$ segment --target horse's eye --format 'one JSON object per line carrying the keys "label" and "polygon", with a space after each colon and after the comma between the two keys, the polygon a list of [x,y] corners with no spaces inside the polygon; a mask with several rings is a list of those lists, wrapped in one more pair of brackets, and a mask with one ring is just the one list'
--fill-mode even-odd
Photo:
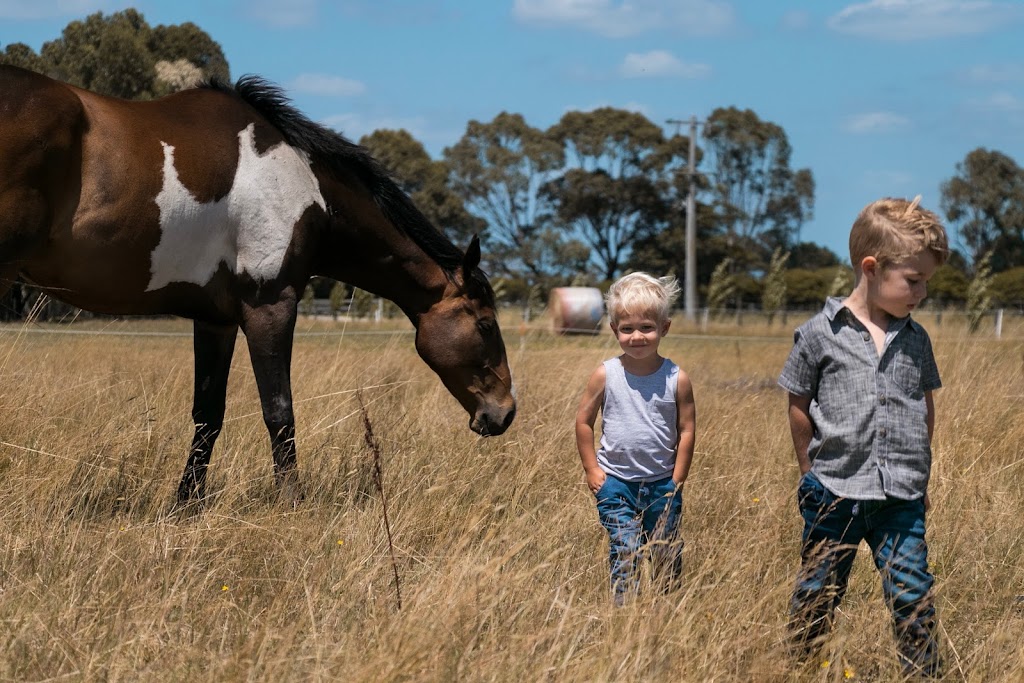
{"label": "horse's eye", "polygon": [[485,318],[477,321],[476,324],[479,331],[482,335],[490,335],[494,333],[497,328],[497,322],[493,319]]}

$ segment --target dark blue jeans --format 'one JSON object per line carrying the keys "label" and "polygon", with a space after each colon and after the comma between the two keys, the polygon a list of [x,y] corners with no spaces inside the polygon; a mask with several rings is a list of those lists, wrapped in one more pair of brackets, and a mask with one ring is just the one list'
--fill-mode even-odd
{"label": "dark blue jeans", "polygon": [[677,488],[670,477],[652,482],[628,482],[609,475],[596,495],[599,519],[609,534],[609,553],[612,589],[616,605],[622,605],[627,596],[636,593],[639,585],[638,561],[642,553],[648,555],[652,563],[652,578],[666,591],[675,586],[681,576],[683,541],[677,536],[682,507],[682,488]]}
{"label": "dark blue jeans", "polygon": [[791,626],[799,646],[806,655],[815,652],[831,629],[834,613],[846,590],[856,551],[862,539],[868,544],[881,577],[885,600],[892,613],[900,660],[906,672],[938,675],[941,663],[935,638],[934,579],[928,568],[925,535],[925,514],[923,498],[911,501],[892,498],[881,500],[856,500],[838,497],[826,488],[812,472],[801,479],[798,491],[799,508],[804,521],[801,568],[791,602]]}

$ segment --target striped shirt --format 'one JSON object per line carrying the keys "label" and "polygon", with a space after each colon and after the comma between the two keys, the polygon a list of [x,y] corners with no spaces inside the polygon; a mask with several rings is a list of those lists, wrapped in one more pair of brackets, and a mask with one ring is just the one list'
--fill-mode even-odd
{"label": "striped shirt", "polygon": [[870,333],[840,299],[830,297],[822,311],[795,331],[793,348],[777,383],[792,394],[811,398],[810,415],[814,429],[808,452],[814,473],[828,489],[839,496],[864,500],[880,500],[890,497],[913,501],[926,493],[931,467],[931,454],[925,393],[942,387],[928,333],[909,316],[890,320],[882,353],[878,353]]}

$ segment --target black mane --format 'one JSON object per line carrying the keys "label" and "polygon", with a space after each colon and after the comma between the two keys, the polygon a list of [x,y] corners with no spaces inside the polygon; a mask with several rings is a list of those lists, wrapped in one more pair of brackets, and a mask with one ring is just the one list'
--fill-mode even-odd
{"label": "black mane", "polygon": [[[282,134],[288,144],[308,154],[311,159],[336,174],[353,173],[367,186],[379,208],[394,226],[409,237],[451,277],[456,269],[462,265],[464,254],[419,211],[390,175],[365,148],[350,141],[342,135],[311,120],[295,108],[281,88],[258,76],[246,75],[240,78],[234,86],[215,80],[208,81],[199,87],[235,94],[252,107]],[[491,292],[491,288],[478,268],[474,273],[463,275],[484,286],[482,291]]]}

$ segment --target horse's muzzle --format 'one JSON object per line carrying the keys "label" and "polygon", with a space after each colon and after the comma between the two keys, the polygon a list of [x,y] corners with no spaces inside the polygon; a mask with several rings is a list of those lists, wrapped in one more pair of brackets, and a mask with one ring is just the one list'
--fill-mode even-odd
{"label": "horse's muzzle", "polygon": [[506,431],[512,423],[516,414],[516,408],[514,404],[510,409],[504,410],[481,410],[470,420],[470,429],[481,436],[487,437],[500,435]]}

